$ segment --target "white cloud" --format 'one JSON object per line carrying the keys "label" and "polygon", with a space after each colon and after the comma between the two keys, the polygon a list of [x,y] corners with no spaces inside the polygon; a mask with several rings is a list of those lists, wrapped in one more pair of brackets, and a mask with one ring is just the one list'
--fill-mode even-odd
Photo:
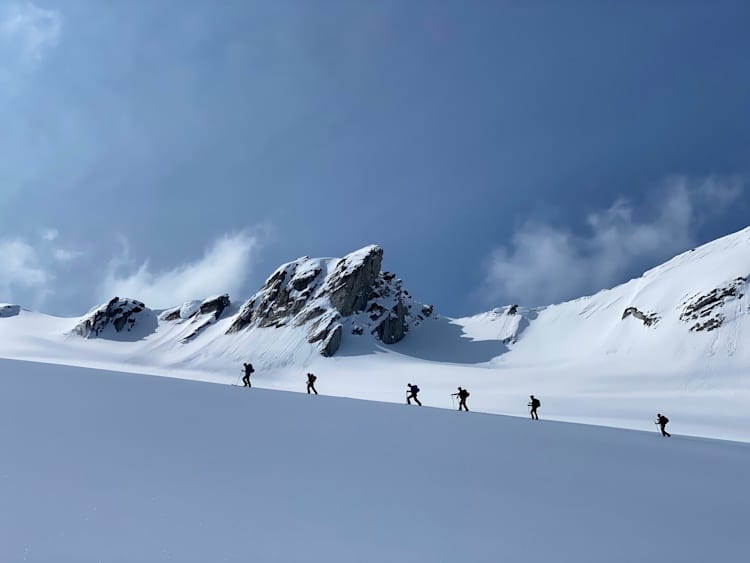
{"label": "white cloud", "polygon": [[61,248],[57,248],[53,250],[52,255],[55,260],[59,262],[70,262],[77,259],[83,255],[83,253],[79,251]]}
{"label": "white cloud", "polygon": [[227,292],[234,295],[240,290],[250,271],[251,263],[260,245],[260,238],[245,232],[222,237],[216,241],[199,260],[166,271],[152,272],[148,260],[137,267],[131,258],[127,242],[123,241],[123,255],[112,260],[109,265],[105,279],[99,291],[100,300],[104,301],[114,296],[137,298],[156,310],[180,304],[186,300],[205,298],[215,294]]}
{"label": "white cloud", "polygon": [[59,12],[41,8],[30,2],[13,4],[6,9],[0,20],[0,35],[8,42],[20,50],[23,57],[33,60],[41,60],[47,50],[56,46],[60,38],[62,27],[62,18]]}
{"label": "white cloud", "polygon": [[38,304],[51,292],[49,285],[55,277],[42,265],[37,251],[30,245],[20,239],[0,239],[0,298],[13,302],[15,293],[19,290],[24,291],[31,290],[34,297],[34,304]]}
{"label": "white cloud", "polygon": [[609,209],[587,216],[588,235],[576,235],[572,231],[530,221],[514,233],[511,244],[495,249],[485,264],[487,272],[483,292],[488,301],[496,303],[500,299],[531,305],[554,303],[581,296],[620,283],[632,268],[646,261],[655,264],[693,246],[692,228],[707,214],[719,212],[737,199],[743,189],[739,178],[720,179],[710,178],[697,183],[682,177],[673,177],[663,187],[657,213],[652,217],[642,217],[627,199],[618,199]]}

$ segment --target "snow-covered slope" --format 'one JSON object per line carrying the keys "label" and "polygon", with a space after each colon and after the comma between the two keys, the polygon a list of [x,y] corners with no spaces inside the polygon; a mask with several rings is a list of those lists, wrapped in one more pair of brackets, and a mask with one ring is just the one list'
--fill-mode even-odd
{"label": "snow-covered slope", "polygon": [[601,563],[741,561],[745,560],[750,445],[682,437],[666,440],[656,434],[522,419],[214,385],[0,360],[0,500],[0,561],[178,561],[183,563],[215,561],[382,562],[494,562],[501,561]]}
{"label": "snow-covered slope", "polygon": [[340,259],[301,258],[278,268],[256,294],[239,305],[223,295],[175,306],[167,311],[153,311],[133,299],[116,299],[79,319],[59,319],[13,307],[13,314],[0,319],[0,353],[2,357],[148,373],[227,383],[238,380],[241,363],[250,360],[256,367],[255,384],[274,389],[304,390],[304,373],[315,370],[325,394],[401,402],[406,382],[418,382],[428,405],[451,407],[450,394],[459,385],[470,387],[470,408],[496,413],[524,414],[529,393],[542,397],[544,417],[633,428],[649,427],[656,412],[665,411],[682,432],[750,441],[750,348],[746,341],[750,332],[746,283],[750,268],[750,228],[682,254],[622,285],[574,301],[535,309],[514,305],[467,318],[453,319],[434,313],[431,307],[420,305],[393,274],[381,271],[382,249],[372,245]]}
{"label": "snow-covered slope", "polygon": [[658,361],[666,371],[708,369],[716,362],[730,366],[750,366],[750,346],[744,345],[750,330],[749,302],[747,295],[747,280],[750,273],[750,229],[746,229],[682,254],[627,283],[592,296],[538,310],[537,315],[520,337],[512,352],[513,361],[523,362],[541,359],[546,362],[585,362],[607,358],[613,363],[625,363],[636,369],[651,368]]}

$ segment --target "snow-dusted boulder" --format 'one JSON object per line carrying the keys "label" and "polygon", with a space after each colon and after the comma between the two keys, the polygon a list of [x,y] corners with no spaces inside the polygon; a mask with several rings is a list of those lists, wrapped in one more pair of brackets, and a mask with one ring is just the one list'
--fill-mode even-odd
{"label": "snow-dusted boulder", "polygon": [[80,321],[73,329],[74,333],[85,338],[93,338],[98,337],[106,332],[113,333],[134,332],[137,326],[140,332],[148,332],[155,327],[155,314],[141,302],[133,299],[123,299],[115,297],[107,303],[95,309]]}
{"label": "snow-dusted boulder", "polygon": [[631,306],[625,309],[622,315],[621,320],[623,320],[631,316],[639,320],[647,327],[654,325],[661,319],[657,314],[649,312],[643,312],[636,308]]}
{"label": "snow-dusted boulder", "polygon": [[[416,325],[433,312],[430,306],[415,306],[407,291],[402,288],[402,282],[392,274],[380,271],[383,254],[381,247],[372,245],[354,252],[340,259],[313,259],[305,257],[283,265],[271,275],[260,290],[244,304],[227,330],[227,334],[234,334],[248,328],[260,327],[307,326],[307,342],[319,343],[321,354],[328,356],[336,354],[346,328],[350,334],[361,335],[368,332],[388,344],[400,341],[412,325]],[[413,308],[421,312],[412,313]]]}
{"label": "snow-dusted boulder", "polygon": [[0,303],[0,318],[6,318],[16,316],[20,314],[21,307],[17,305],[11,304]]}

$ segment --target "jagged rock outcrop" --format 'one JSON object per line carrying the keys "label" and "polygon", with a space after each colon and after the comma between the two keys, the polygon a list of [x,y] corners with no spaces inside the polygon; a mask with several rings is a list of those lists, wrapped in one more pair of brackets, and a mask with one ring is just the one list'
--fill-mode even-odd
{"label": "jagged rock outcrop", "polygon": [[690,331],[711,331],[721,326],[725,319],[722,309],[727,302],[744,297],[743,291],[746,283],[746,277],[738,277],[730,283],[722,287],[717,288],[707,293],[695,295],[683,303],[683,308],[679,319],[685,322],[699,321],[690,326]]}
{"label": "jagged rock outcrop", "polygon": [[631,316],[642,321],[645,327],[649,327],[656,324],[661,319],[658,315],[654,313],[645,313],[636,308],[631,306],[625,309],[622,315],[621,320],[623,320],[628,317]]}
{"label": "jagged rock outcrop", "polygon": [[345,324],[352,335],[373,334],[388,344],[399,342],[412,326],[416,325],[432,314],[432,306],[418,305],[419,313],[411,313],[415,305],[410,295],[402,286],[402,281],[390,272],[380,272],[384,250],[373,244],[339,259],[312,259],[304,257],[282,266],[271,275],[260,290],[243,305],[226,332],[232,334],[254,327],[259,328],[308,325],[307,340],[311,343],[319,343],[321,354],[328,356],[335,354],[341,342]]}
{"label": "jagged rock outcrop", "polygon": [[94,338],[100,335],[106,329],[111,327],[118,333],[124,331],[131,332],[144,316],[153,316],[142,302],[132,299],[122,299],[116,296],[106,304],[93,311],[73,328],[74,333],[85,338]]}
{"label": "jagged rock outcrop", "polygon": [[230,307],[231,303],[230,298],[228,294],[221,295],[209,298],[203,301],[189,301],[180,306],[169,309],[163,312],[160,316],[160,320],[171,322],[176,322],[189,321],[196,325],[188,334],[182,337],[180,341],[184,343],[192,340],[201,333],[204,329],[218,321],[225,310]]}

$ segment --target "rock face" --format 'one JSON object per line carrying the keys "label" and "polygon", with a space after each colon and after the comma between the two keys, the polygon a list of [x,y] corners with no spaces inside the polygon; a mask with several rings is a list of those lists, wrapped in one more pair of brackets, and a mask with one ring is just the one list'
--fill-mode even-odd
{"label": "rock face", "polygon": [[739,277],[726,285],[715,289],[707,293],[695,295],[683,303],[683,308],[679,319],[689,323],[696,321],[690,326],[690,331],[711,331],[721,326],[725,319],[722,309],[729,302],[743,297],[746,277]]}
{"label": "rock face", "polygon": [[643,322],[644,326],[649,327],[657,323],[660,319],[660,317],[654,313],[645,313],[641,311],[635,307],[629,307],[624,310],[621,319],[623,320],[630,316],[640,320]]}
{"label": "rock face", "polygon": [[160,320],[168,322],[181,322],[188,321],[195,324],[195,328],[180,340],[183,344],[192,340],[201,333],[204,329],[218,321],[223,313],[232,304],[228,294],[221,295],[209,298],[203,301],[189,301],[180,306],[165,311],[159,316]]}
{"label": "rock face", "polygon": [[151,316],[151,311],[147,309],[142,302],[131,299],[122,299],[115,297],[106,304],[96,309],[74,327],[73,332],[85,338],[94,338],[100,336],[107,328],[112,327],[116,333],[131,332],[141,320],[147,316]]}
{"label": "rock face", "polygon": [[411,326],[415,326],[432,313],[432,306],[416,306],[400,280],[393,274],[381,271],[383,250],[375,245],[363,248],[340,259],[312,259],[305,257],[283,265],[271,275],[260,290],[244,304],[227,330],[227,334],[237,333],[248,328],[259,327],[307,326],[307,340],[311,343],[318,343],[321,354],[328,356],[334,355],[340,346],[345,330],[354,335],[373,334],[386,344],[392,344],[402,339]]}

